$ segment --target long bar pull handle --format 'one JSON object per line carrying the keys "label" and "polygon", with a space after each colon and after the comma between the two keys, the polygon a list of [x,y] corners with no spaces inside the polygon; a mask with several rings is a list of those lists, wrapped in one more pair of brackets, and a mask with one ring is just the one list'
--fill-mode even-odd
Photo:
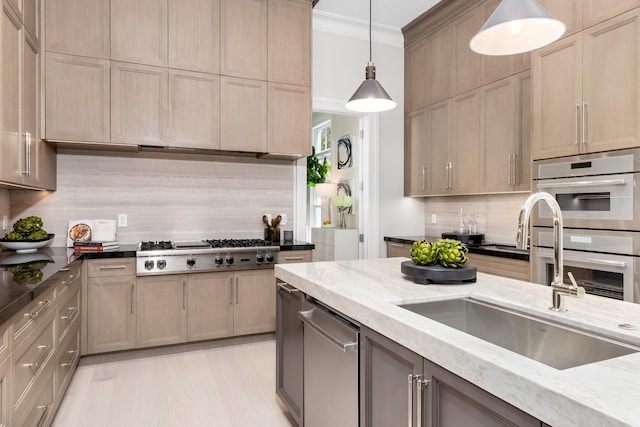
{"label": "long bar pull handle", "polygon": [[582,187],[605,186],[618,186],[627,184],[627,180],[620,178],[621,179],[597,180],[591,180],[557,183],[558,182],[550,183],[546,182],[537,184],[537,188],[541,189],[546,188],[565,188]]}
{"label": "long bar pull handle", "polygon": [[428,386],[431,380],[422,380],[420,376],[417,376],[418,378],[416,382],[417,386],[417,427],[422,427],[422,418],[423,396],[423,388]]}
{"label": "long bar pull handle", "polygon": [[45,300],[39,302],[39,307],[36,311],[27,313],[24,315],[27,316],[31,319],[34,319],[38,317],[48,306],[51,302],[51,300]]}
{"label": "long bar pull handle", "polygon": [[38,411],[39,410],[44,410],[36,425],[36,427],[40,427],[44,426],[46,419],[47,419],[51,409],[53,405],[52,403],[49,404],[37,406]]}
{"label": "long bar pull handle", "polygon": [[609,267],[626,268],[627,263],[619,261],[608,260],[600,259],[590,259],[586,260],[582,258],[568,256],[564,256],[564,261],[583,262],[588,262],[586,263],[602,266]]}
{"label": "long bar pull handle", "polygon": [[235,279],[235,303],[238,304],[239,302],[239,282],[238,284],[239,279],[237,276]]}
{"label": "long bar pull handle", "polygon": [[71,313],[69,315],[63,316],[60,317],[61,320],[68,320],[70,321],[75,318],[77,311],[77,307],[69,307],[66,309],[68,313]]}
{"label": "long bar pull handle", "polygon": [[35,362],[31,363],[26,363],[24,366],[28,367],[37,371],[41,366],[44,361],[48,356],[50,352],[50,351],[53,347],[50,345],[41,345],[37,347],[42,351],[42,352],[40,356]]}
{"label": "long bar pull handle", "polygon": [[414,375],[412,374],[408,374],[408,379],[407,377],[408,383],[408,402],[407,411],[408,427],[413,427],[413,389]]}
{"label": "long bar pull handle", "polygon": [[580,143],[580,106],[579,104],[575,104],[576,111],[575,116],[575,145],[579,145]]}
{"label": "long bar pull handle", "polygon": [[135,291],[134,284],[131,284],[131,305],[130,310],[131,308],[131,314],[134,314],[135,296]]}
{"label": "long bar pull handle", "polygon": [[305,259],[305,257],[303,256],[293,256],[291,257],[285,257],[285,261],[304,261]]}
{"label": "long bar pull handle", "polygon": [[352,342],[348,341],[344,342],[335,337],[329,332],[321,325],[314,321],[313,316],[314,308],[306,311],[298,311],[298,317],[303,323],[311,328],[345,352],[357,352],[359,343],[357,338]]}
{"label": "long bar pull handle", "polygon": [[229,280],[229,304],[232,305],[233,305],[233,277],[230,277]]}
{"label": "long bar pull handle", "polygon": [[292,294],[300,291],[299,290],[299,289],[294,288],[289,285],[285,283],[279,282],[277,285],[279,289],[284,291],[288,293],[288,294]]}
{"label": "long bar pull handle", "polygon": [[185,279],[183,282],[183,309],[186,309],[186,307],[187,301],[186,303],[187,297],[187,283]]}
{"label": "long bar pull handle", "polygon": [[126,269],[126,266],[124,265],[106,265],[104,266],[100,266],[100,270],[119,270]]}
{"label": "long bar pull handle", "polygon": [[426,189],[426,170],[425,166],[422,166],[422,190],[425,191]]}
{"label": "long bar pull handle", "polygon": [[588,117],[587,113],[588,113],[587,109],[588,105],[586,102],[583,102],[582,123],[582,144],[587,144],[588,142],[588,137],[587,132],[588,122],[587,124]]}

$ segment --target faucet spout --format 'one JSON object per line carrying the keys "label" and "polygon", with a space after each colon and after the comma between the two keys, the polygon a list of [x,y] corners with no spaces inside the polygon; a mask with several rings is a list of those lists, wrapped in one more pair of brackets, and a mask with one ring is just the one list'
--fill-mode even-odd
{"label": "faucet spout", "polygon": [[553,259],[554,263],[553,272],[553,279],[551,283],[552,291],[552,301],[553,305],[549,308],[556,311],[565,311],[561,296],[563,294],[574,295],[579,296],[584,295],[584,289],[580,292],[572,286],[563,284],[563,221],[561,209],[554,197],[550,194],[545,192],[539,192],[531,195],[523,204],[519,215],[518,228],[516,239],[517,247],[521,249],[527,249],[529,233],[529,223],[531,211],[537,202],[543,199],[552,211],[553,219],[554,240],[553,245]]}

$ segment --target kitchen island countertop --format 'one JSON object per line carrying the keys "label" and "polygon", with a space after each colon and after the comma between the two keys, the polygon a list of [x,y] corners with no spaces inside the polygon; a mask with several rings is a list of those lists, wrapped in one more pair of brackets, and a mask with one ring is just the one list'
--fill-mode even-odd
{"label": "kitchen island countertop", "polygon": [[400,265],[406,258],[379,259],[276,265],[276,276],[282,280],[463,378],[554,427],[586,426],[640,426],[640,352],[595,363],[559,370],[484,341],[397,306],[401,304],[471,296],[544,318],[557,321],[640,345],[640,330],[626,331],[619,328],[618,324],[630,324],[640,329],[640,305],[589,295],[583,299],[567,298],[568,312],[559,314],[548,310],[551,300],[551,289],[545,286],[481,273],[477,274],[477,283],[454,285],[418,285],[400,273]]}

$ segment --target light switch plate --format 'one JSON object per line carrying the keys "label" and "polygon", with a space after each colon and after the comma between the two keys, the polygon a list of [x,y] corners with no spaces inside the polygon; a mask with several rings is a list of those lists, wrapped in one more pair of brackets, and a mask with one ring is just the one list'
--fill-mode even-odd
{"label": "light switch plate", "polygon": [[118,214],[118,227],[127,227],[128,217],[127,219],[127,214]]}
{"label": "light switch plate", "polygon": [[433,213],[431,217],[431,222],[432,224],[436,224],[437,222],[437,214]]}

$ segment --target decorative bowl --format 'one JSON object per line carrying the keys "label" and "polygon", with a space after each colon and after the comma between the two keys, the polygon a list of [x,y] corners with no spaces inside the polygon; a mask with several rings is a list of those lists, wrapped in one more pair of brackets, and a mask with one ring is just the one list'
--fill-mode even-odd
{"label": "decorative bowl", "polygon": [[16,251],[18,253],[27,253],[36,252],[40,248],[48,246],[52,241],[54,237],[54,234],[48,234],[48,238],[43,240],[29,241],[12,240],[0,239],[0,245],[8,249]]}

